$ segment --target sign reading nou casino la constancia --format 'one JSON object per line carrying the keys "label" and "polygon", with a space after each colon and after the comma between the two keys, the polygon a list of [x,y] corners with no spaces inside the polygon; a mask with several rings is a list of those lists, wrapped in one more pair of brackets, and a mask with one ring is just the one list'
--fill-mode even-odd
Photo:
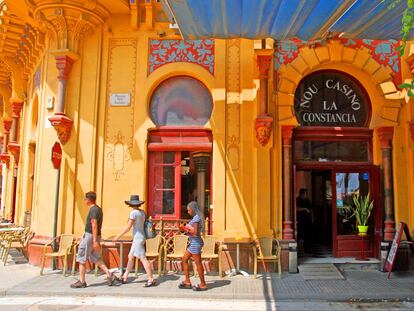
{"label": "sign reading nou casino la constancia", "polygon": [[365,92],[359,84],[352,78],[345,74],[334,71],[320,71],[312,74],[304,78],[299,84],[295,93],[295,102],[294,107],[296,116],[301,126],[330,126],[353,127],[363,127],[368,125],[369,117],[369,106],[367,96]]}

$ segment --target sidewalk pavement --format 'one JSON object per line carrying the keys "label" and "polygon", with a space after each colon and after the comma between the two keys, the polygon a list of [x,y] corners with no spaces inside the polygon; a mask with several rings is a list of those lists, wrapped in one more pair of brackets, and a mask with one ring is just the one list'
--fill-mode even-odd
{"label": "sidewalk pavement", "polygon": [[[111,287],[106,285],[105,276],[101,275],[96,277],[91,273],[87,275],[87,281],[88,287],[83,289],[71,289],[70,284],[75,281],[76,277],[63,277],[60,272],[45,271],[45,276],[39,276],[39,267],[30,267],[27,263],[20,271],[18,265],[1,268],[0,273],[0,278],[3,289],[0,294],[7,296],[62,296],[97,297],[101,296],[169,298],[206,299],[243,299],[273,301],[325,301],[346,302],[377,301],[414,301],[414,273],[410,272],[393,273],[391,279],[387,279],[387,274],[376,271],[352,270],[342,271],[346,280],[304,280],[300,274],[284,274],[280,280],[276,274],[261,276],[257,279],[239,275],[231,277],[206,276],[209,290],[202,292],[180,289],[176,286],[184,276],[171,273],[159,278],[157,287],[143,288],[146,277],[141,272],[136,279],[132,273],[130,277],[130,284],[117,284]],[[199,279],[192,278],[193,282],[197,283]],[[6,279],[8,287],[4,288]]]}

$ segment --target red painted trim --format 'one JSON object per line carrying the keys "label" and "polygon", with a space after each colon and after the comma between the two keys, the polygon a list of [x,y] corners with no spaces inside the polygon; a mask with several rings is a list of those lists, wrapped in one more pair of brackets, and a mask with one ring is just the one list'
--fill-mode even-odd
{"label": "red painted trim", "polygon": [[344,141],[367,141],[373,137],[373,130],[366,128],[331,127],[308,127],[302,126],[294,129],[294,140],[308,140],[335,141],[339,140]]}
{"label": "red painted trim", "polygon": [[150,143],[148,146],[148,151],[200,151],[211,152],[212,150],[212,143]]}

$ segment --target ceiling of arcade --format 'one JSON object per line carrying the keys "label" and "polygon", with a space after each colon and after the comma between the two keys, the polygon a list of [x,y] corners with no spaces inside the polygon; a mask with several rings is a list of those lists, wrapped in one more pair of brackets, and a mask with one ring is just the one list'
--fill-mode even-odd
{"label": "ceiling of arcade", "polygon": [[28,78],[35,70],[45,45],[47,34],[51,35],[57,49],[68,49],[77,52],[78,42],[82,35],[105,21],[109,14],[126,14],[130,12],[129,0],[0,0],[0,87],[8,86],[10,89],[12,81],[25,84]]}

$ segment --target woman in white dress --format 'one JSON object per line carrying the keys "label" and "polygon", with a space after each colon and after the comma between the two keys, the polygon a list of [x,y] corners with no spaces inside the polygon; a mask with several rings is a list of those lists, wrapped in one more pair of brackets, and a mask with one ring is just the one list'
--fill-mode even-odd
{"label": "woman in white dress", "polygon": [[145,202],[140,200],[138,195],[131,195],[130,201],[125,201],[126,204],[133,208],[132,212],[130,214],[129,219],[127,225],[123,231],[112,241],[115,242],[124,235],[132,228],[133,232],[133,240],[128,258],[128,262],[126,270],[122,277],[122,283],[127,283],[129,273],[134,265],[134,261],[135,257],[140,259],[147,274],[148,279],[144,287],[149,287],[154,286],[156,282],[153,277],[153,273],[151,265],[146,258],[145,249],[145,230],[144,232],[145,212],[139,208]]}

